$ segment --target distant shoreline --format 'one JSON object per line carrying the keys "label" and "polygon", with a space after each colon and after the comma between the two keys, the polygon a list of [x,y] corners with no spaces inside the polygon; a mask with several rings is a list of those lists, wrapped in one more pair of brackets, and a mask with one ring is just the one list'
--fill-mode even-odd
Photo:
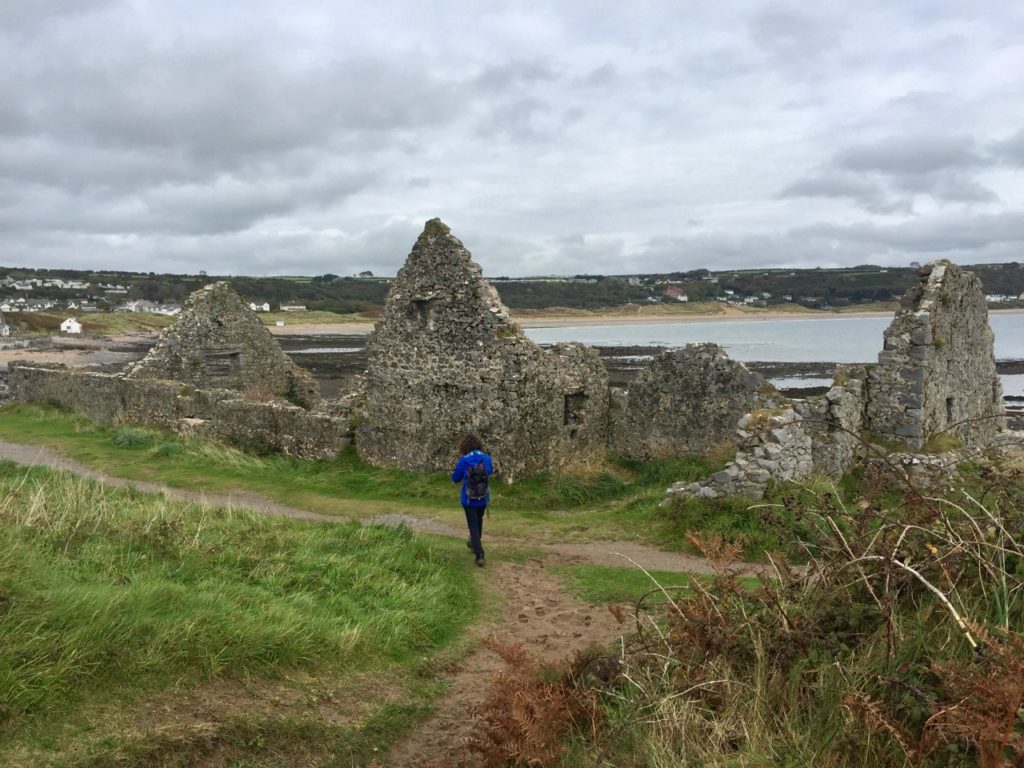
{"label": "distant shoreline", "polygon": [[[821,311],[789,312],[783,311],[754,312],[736,310],[718,313],[671,314],[659,315],[593,314],[573,316],[562,315],[518,317],[513,314],[513,318],[522,328],[541,328],[614,325],[653,325],[757,321],[843,319],[862,318],[888,318],[894,315],[893,311],[872,310],[852,312],[829,312]],[[282,327],[268,326],[268,330],[275,335],[365,335],[371,332],[376,321],[368,319],[363,322],[319,323],[304,324],[300,322]],[[990,314],[1024,314],[1024,309],[989,310]]]}

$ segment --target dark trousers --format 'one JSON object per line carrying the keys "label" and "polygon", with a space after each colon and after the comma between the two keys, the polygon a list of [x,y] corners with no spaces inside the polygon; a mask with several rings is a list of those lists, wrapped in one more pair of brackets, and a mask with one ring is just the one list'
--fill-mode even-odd
{"label": "dark trousers", "polygon": [[482,537],[483,522],[486,509],[486,506],[476,507],[468,506],[464,505],[464,509],[469,533],[469,539],[472,550],[477,558],[484,558],[484,552],[481,541]]}

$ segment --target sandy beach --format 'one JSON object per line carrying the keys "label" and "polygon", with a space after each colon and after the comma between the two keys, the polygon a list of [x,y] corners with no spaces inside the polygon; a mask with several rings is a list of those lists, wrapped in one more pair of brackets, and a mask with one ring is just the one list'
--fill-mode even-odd
{"label": "sandy beach", "polygon": [[[840,312],[808,311],[751,311],[729,306],[716,313],[669,314],[601,313],[574,315],[554,315],[532,314],[524,316],[513,313],[513,318],[522,328],[539,328],[585,326],[630,325],[647,325],[789,320],[799,319],[888,318],[893,316],[894,312],[876,310]],[[281,327],[267,327],[275,335],[363,335],[371,333],[375,321],[369,319],[364,322],[355,323],[351,322],[322,324],[310,324],[296,323]],[[1000,310],[990,310],[990,314],[1023,314],[1024,309],[1004,309]]]}

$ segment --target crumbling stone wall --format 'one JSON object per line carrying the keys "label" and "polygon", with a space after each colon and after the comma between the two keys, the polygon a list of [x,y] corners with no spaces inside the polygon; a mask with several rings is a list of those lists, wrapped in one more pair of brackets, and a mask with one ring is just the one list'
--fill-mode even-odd
{"label": "crumbling stone wall", "polygon": [[575,343],[544,351],[522,333],[466,248],[438,218],[428,222],[388,292],[382,316],[368,340],[364,402],[357,417],[356,446],[361,456],[372,464],[431,470],[450,469],[459,439],[468,431],[478,433],[495,460],[497,470],[506,481],[602,457],[607,445],[608,376],[595,350]]}
{"label": "crumbling stone wall", "polygon": [[1001,384],[995,366],[993,337],[981,283],[974,275],[945,260],[926,265],[921,271],[921,283],[906,293],[901,307],[885,334],[883,351],[879,353],[877,365],[870,371],[867,416],[869,430],[880,437],[901,442],[919,451],[933,436],[943,431],[957,438],[966,448],[986,445],[1005,427]]}
{"label": "crumbling stone wall", "polygon": [[866,392],[866,370],[864,366],[849,365],[839,366],[832,387],[825,395],[795,402],[794,410],[803,420],[804,428],[811,434],[812,444],[813,473],[836,480],[850,470],[862,455],[864,446],[862,440],[865,422]]}
{"label": "crumbling stone wall", "polygon": [[8,372],[12,399],[29,403],[56,405],[85,415],[102,424],[134,423],[169,428],[192,437],[212,438],[251,450],[278,451],[304,458],[319,459],[330,458],[351,442],[351,420],[345,413],[314,412],[279,401],[254,402],[240,398],[237,392],[229,390],[199,390],[167,380],[127,379],[120,375],[70,370],[57,366],[12,363]]}
{"label": "crumbling stone wall", "polygon": [[159,379],[177,381],[198,389],[227,389],[282,398],[307,408],[313,407],[320,399],[318,386],[310,374],[291,361],[256,315],[226,283],[218,282],[196,291],[189,297],[175,323],[163,332],[156,344],[143,359],[129,366],[125,374],[128,379]]}
{"label": "crumbling stone wall", "polygon": [[609,445],[613,452],[629,457],[644,459],[706,453],[712,447],[722,443],[735,443],[736,420],[750,411],[775,404],[783,399],[759,375],[748,370],[742,363],[731,360],[719,344],[701,343],[663,352],[641,371],[629,388],[623,406],[614,408],[609,430]]}
{"label": "crumbling stone wall", "polygon": [[702,481],[676,483],[667,490],[667,499],[682,496],[713,498],[725,495],[741,495],[756,499],[763,498],[770,482],[786,482],[806,480],[815,474],[837,479],[850,469],[858,459],[864,412],[863,381],[848,376],[854,367],[840,371],[837,381],[826,395],[792,403],[791,407],[759,410],[745,415],[739,420],[735,435],[741,444],[736,456],[725,468]]}

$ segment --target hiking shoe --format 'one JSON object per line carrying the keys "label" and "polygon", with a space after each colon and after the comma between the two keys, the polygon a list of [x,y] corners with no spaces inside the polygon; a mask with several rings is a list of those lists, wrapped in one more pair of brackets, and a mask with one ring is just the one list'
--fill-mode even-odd
{"label": "hiking shoe", "polygon": [[475,561],[476,566],[482,568],[485,566],[485,561],[483,557],[477,557]]}

